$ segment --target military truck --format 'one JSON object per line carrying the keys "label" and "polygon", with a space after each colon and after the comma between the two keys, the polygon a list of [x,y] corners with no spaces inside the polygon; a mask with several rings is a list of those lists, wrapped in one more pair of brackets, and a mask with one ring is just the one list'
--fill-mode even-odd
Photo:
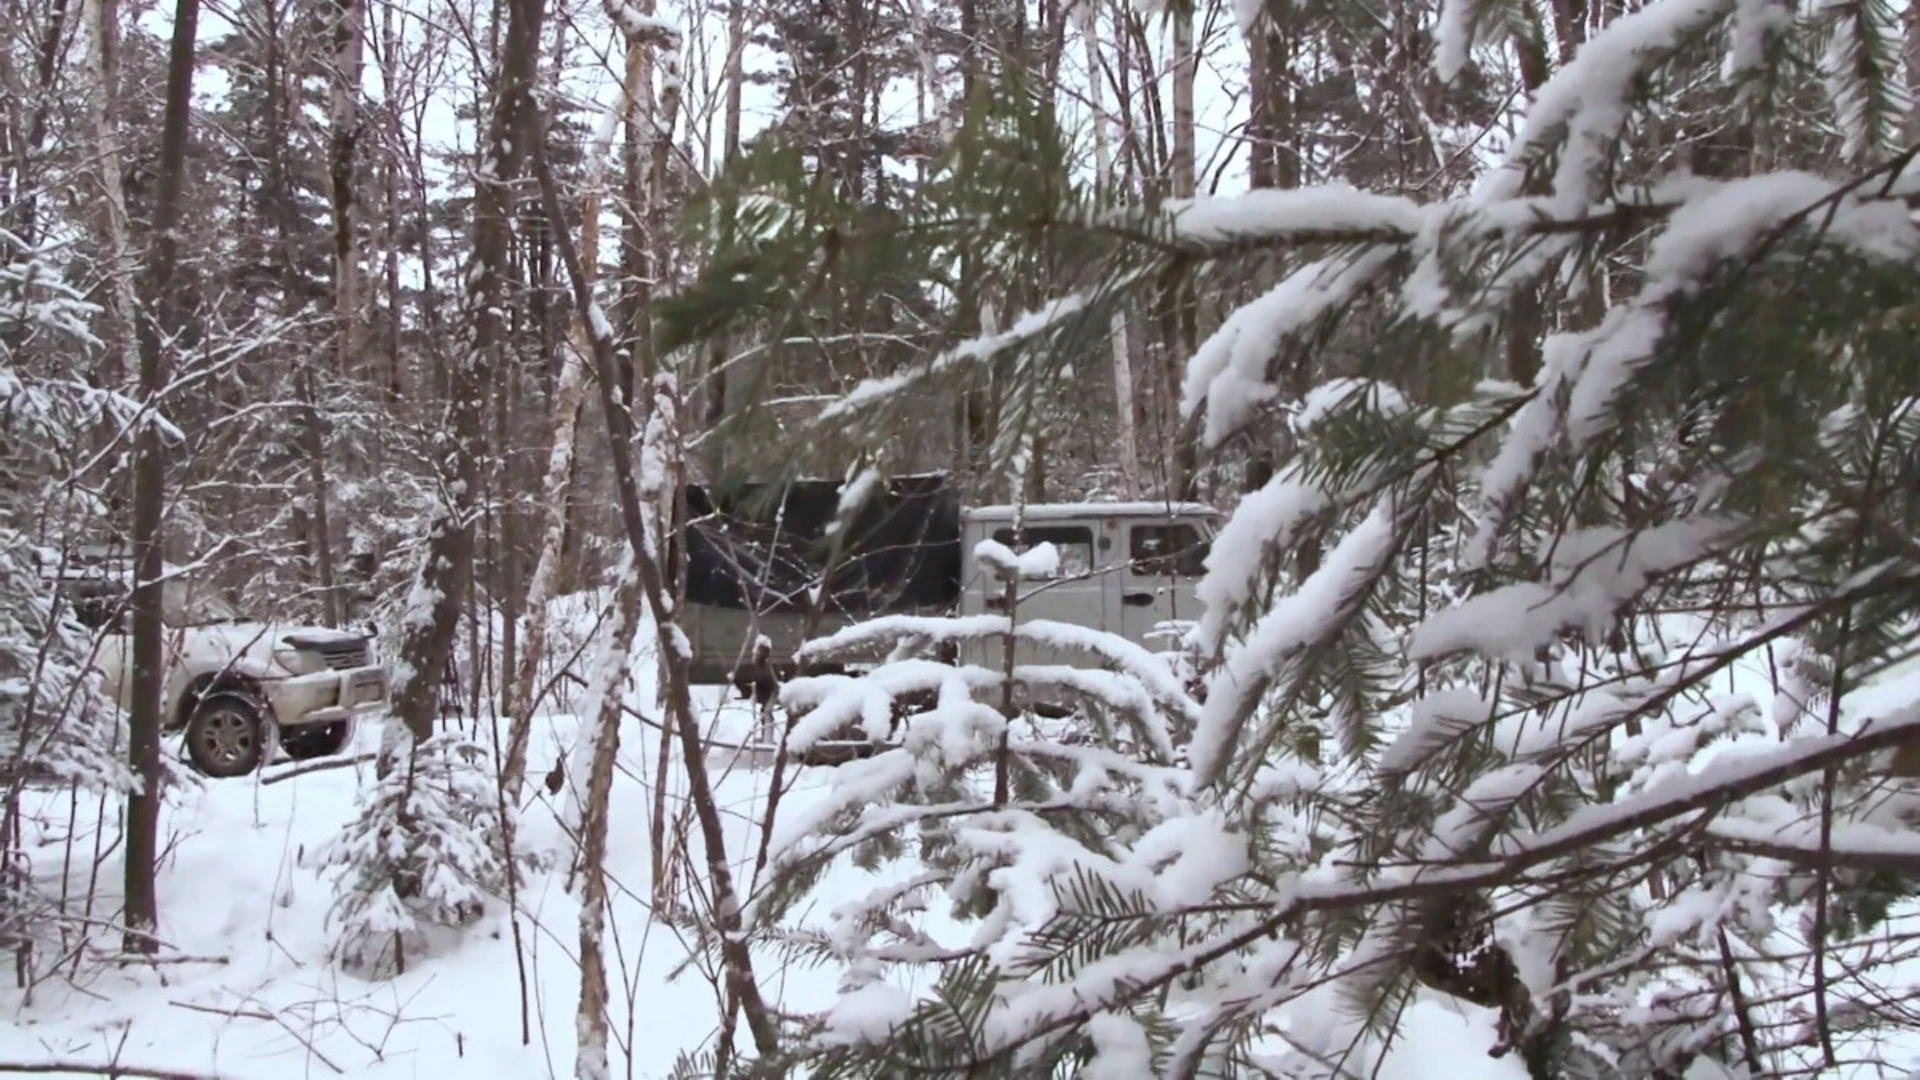
{"label": "military truck", "polygon": [[[856,622],[887,614],[981,614],[1004,608],[1007,586],[979,564],[976,553],[983,540],[995,540],[1018,552],[1051,543],[1057,558],[1018,589],[1020,617],[1053,620],[1117,633],[1150,648],[1165,647],[1167,625],[1198,616],[1194,589],[1220,517],[1212,508],[1194,503],[1126,502],[963,507],[942,475],[899,477],[866,493],[838,525],[845,486],[834,480],[741,485],[722,491],[693,486],[688,490],[686,629],[693,649],[693,678],[699,682],[729,681],[746,693],[756,644],[763,644],[771,666],[782,678],[795,671],[794,653],[803,642]],[[1021,663],[1044,659],[1023,646]]]}
{"label": "military truck", "polygon": [[[243,618],[208,585],[174,569],[162,580],[163,666],[162,712],[164,732],[182,735],[187,758],[197,770],[211,777],[243,776],[269,762],[276,746],[296,761],[337,753],[349,743],[358,720],[388,707],[389,677],[372,652],[372,632],[278,624]],[[126,560],[91,560],[59,566],[53,576],[78,621],[97,632],[99,645],[92,663],[103,675],[103,687],[125,709],[132,704],[133,676],[128,614],[131,574]]]}

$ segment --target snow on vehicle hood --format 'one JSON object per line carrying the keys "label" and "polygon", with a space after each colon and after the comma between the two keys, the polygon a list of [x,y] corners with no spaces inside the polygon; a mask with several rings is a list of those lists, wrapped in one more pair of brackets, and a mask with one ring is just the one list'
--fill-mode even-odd
{"label": "snow on vehicle hood", "polygon": [[291,635],[308,644],[364,640],[365,634],[313,627],[263,622],[232,622],[201,625],[175,629],[184,660],[195,666],[250,668],[262,671],[278,667],[272,663],[273,651],[286,646],[284,639]]}

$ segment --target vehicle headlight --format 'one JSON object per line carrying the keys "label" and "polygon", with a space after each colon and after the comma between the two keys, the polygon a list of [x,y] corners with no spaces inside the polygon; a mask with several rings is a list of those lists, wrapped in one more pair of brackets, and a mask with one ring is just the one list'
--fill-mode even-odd
{"label": "vehicle headlight", "polygon": [[274,648],[272,656],[276,664],[295,676],[315,673],[325,668],[324,660],[317,655],[307,651],[284,647]]}

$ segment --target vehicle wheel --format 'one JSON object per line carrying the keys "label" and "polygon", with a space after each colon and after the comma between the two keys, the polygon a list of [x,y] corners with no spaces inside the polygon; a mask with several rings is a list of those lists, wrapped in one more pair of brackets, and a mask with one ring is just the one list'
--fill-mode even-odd
{"label": "vehicle wheel", "polygon": [[198,703],[185,728],[184,739],[191,763],[200,772],[211,777],[228,778],[248,775],[260,766],[265,756],[265,734],[264,711],[258,702],[244,694],[227,691],[210,694]]}
{"label": "vehicle wheel", "polygon": [[346,745],[351,734],[349,726],[344,720],[330,723],[307,725],[290,729],[283,728],[281,734],[281,747],[293,761],[303,761],[338,754]]}

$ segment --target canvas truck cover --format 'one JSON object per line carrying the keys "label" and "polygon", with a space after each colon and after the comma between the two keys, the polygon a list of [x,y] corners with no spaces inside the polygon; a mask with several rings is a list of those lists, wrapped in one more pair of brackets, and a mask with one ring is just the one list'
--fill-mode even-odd
{"label": "canvas truck cover", "polygon": [[824,573],[827,586],[818,599],[828,612],[850,616],[951,606],[958,600],[962,571],[959,502],[942,475],[899,477],[874,487],[837,538],[832,532],[844,484],[836,480],[801,480],[687,487],[687,601],[692,604],[765,614],[805,612]]}

